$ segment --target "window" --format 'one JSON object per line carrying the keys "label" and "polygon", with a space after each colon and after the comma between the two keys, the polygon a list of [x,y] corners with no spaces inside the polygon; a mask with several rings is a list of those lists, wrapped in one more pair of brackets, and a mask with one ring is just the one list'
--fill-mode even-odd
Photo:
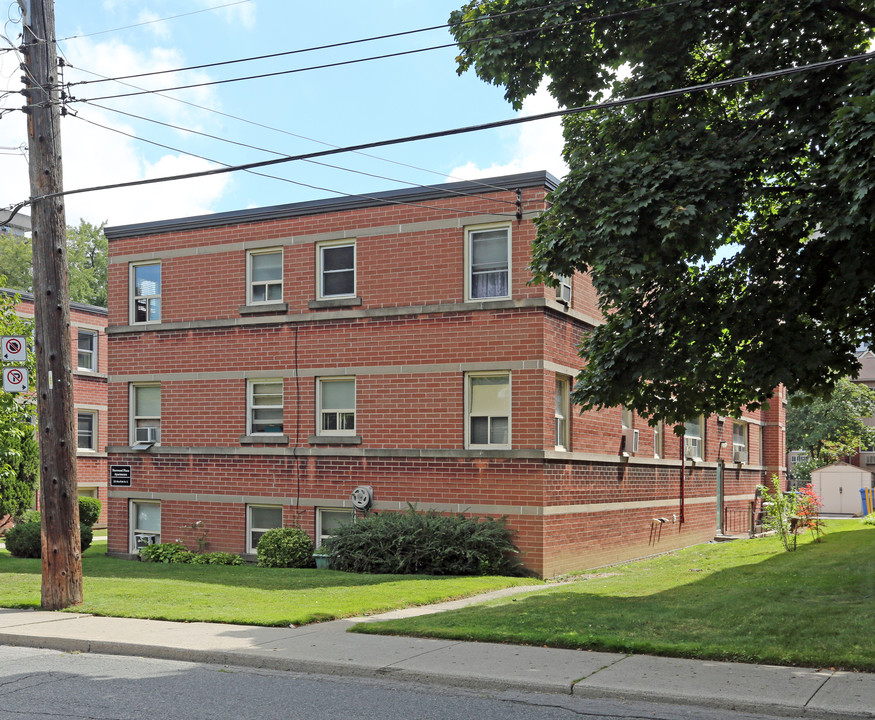
{"label": "window", "polygon": [[318,298],[323,299],[351,297],[356,295],[356,279],[355,274],[356,250],[355,241],[346,241],[317,244],[317,254]]}
{"label": "window", "polygon": [[571,305],[572,297],[572,289],[571,278],[568,276],[561,275],[557,277],[558,285],[556,288],[556,296],[559,301],[567,305]]}
{"label": "window", "polygon": [[356,429],[355,414],[355,378],[319,378],[317,382],[317,411],[318,435],[353,435]]}
{"label": "window", "polygon": [[78,330],[77,353],[77,368],[81,370],[97,372],[97,333],[93,331]]}
{"label": "window", "polygon": [[704,422],[702,417],[685,422],[684,450],[686,458],[694,460],[702,460],[704,449]]}
{"label": "window", "polygon": [[654,427],[654,458],[659,460],[663,455],[663,440],[664,424],[661,422]]}
{"label": "window", "polygon": [[283,515],[282,506],[269,506],[247,505],[247,553],[256,553],[259,539],[270,529],[282,527]]}
{"label": "window", "polygon": [[151,502],[132,500],[130,507],[131,541],[131,552],[137,552],[143,547],[161,543],[161,507],[159,502]]}
{"label": "window", "polygon": [[77,493],[78,497],[83,497],[98,498],[98,489],[95,487],[87,487],[77,486]]}
{"label": "window", "polygon": [[623,429],[633,428],[633,410],[624,406],[622,407],[621,422]]}
{"label": "window", "polygon": [[734,421],[732,429],[733,433],[732,444],[732,448],[733,452],[732,457],[733,462],[747,463],[748,459],[748,425],[744,422]]}
{"label": "window", "polygon": [[473,447],[509,448],[510,444],[510,373],[500,374],[472,374],[467,376],[468,384],[467,400],[468,410],[468,432],[467,445]]}
{"label": "window", "polygon": [[282,434],[284,429],[283,418],[283,382],[280,378],[271,380],[250,380],[248,384],[248,421],[247,434]]}
{"label": "window", "polygon": [[247,304],[253,304],[277,303],[282,301],[283,295],[283,254],[281,250],[253,251],[248,254],[247,274],[248,280],[248,289]]}
{"label": "window", "polygon": [[131,301],[131,323],[139,323],[161,322],[161,263],[150,263],[146,264],[132,265],[131,272],[132,296]]}
{"label": "window", "polygon": [[161,385],[131,385],[131,408],[132,444],[145,443],[156,444],[160,442],[161,396]]}
{"label": "window", "polygon": [[77,448],[80,450],[96,450],[96,432],[97,428],[96,417],[96,413],[92,412],[77,411]]}
{"label": "window", "polygon": [[324,541],[332,536],[337,528],[350,523],[354,521],[354,516],[352,511],[345,509],[317,509],[317,527],[316,531],[317,539],[316,547],[321,546]]}
{"label": "window", "polygon": [[509,269],[510,247],[510,227],[469,230],[467,236],[467,257],[470,270],[468,291],[471,300],[510,297],[510,274]]}
{"label": "window", "polygon": [[555,446],[556,450],[567,450],[569,445],[569,424],[568,419],[569,415],[570,395],[570,383],[567,378],[557,377],[555,387]]}

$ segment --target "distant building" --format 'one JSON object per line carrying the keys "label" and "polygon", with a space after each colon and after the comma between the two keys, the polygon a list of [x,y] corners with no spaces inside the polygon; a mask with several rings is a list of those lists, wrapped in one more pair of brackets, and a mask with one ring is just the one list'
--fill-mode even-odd
{"label": "distant building", "polygon": [[783,389],[768,410],[689,420],[684,441],[663,425],[649,426],[633,413],[619,408],[581,414],[570,398],[581,338],[602,322],[592,281],[582,274],[560,279],[558,288],[528,284],[535,217],[544,211],[557,180],[541,172],[444,185],[107,228],[109,244],[109,465],[120,478],[109,488],[109,553],[132,556],[144,544],[179,539],[194,545],[193,523],[204,521],[210,548],[252,556],[262,532],[281,525],[300,524],[318,543],[354,516],[353,495],[379,513],[409,508],[507,518],[532,572],[551,576],[702,542],[715,536],[717,459],[725,460],[725,505],[745,519],[757,485],[785,472]]}
{"label": "distant building", "polygon": [[[100,499],[103,506],[100,524],[106,523],[107,501],[107,465],[105,447],[107,432],[107,368],[108,364],[106,335],[107,309],[71,301],[70,307],[73,372],[73,395],[77,424],[77,477],[79,494]],[[34,318],[34,298],[32,294],[0,288],[0,293],[21,298],[15,310],[20,317]]]}
{"label": "distant building", "polygon": [[[857,358],[861,364],[861,369],[857,376],[853,381],[875,390],[875,352],[869,348],[861,351],[857,354]],[[865,448],[861,448],[861,452],[856,456],[850,459],[851,464],[871,470],[875,469],[875,445]],[[875,417],[862,418],[863,423],[871,427],[875,427]]]}
{"label": "distant building", "polygon": [[10,220],[11,211],[0,210],[0,233],[8,233],[20,237],[30,237],[31,231],[31,220],[30,216],[19,212]]}

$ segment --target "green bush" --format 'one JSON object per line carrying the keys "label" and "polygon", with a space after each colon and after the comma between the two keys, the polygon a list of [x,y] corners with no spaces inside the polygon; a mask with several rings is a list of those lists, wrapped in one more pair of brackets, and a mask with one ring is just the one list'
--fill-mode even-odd
{"label": "green bush", "polygon": [[233,566],[240,566],[246,564],[244,560],[237,554],[226,552],[212,552],[203,554],[195,554],[191,561],[194,564],[222,565]]}
{"label": "green bush", "polygon": [[411,506],[408,512],[374,514],[339,528],[321,549],[332,556],[331,565],[332,569],[366,573],[454,575],[523,575],[524,570],[518,556],[520,552],[513,542],[513,534],[503,519],[484,519],[459,515],[442,515],[434,511],[418,512]]}
{"label": "green bush", "polygon": [[[32,521],[16,525],[7,532],[5,538],[6,548],[13,557],[24,558],[41,558],[41,523]],[[91,528],[80,523],[80,547],[83,552],[91,545],[93,537]]]}
{"label": "green bush", "polygon": [[81,496],[78,498],[79,514],[79,518],[81,523],[90,527],[97,523],[100,517],[102,505],[99,499],[91,497],[85,497]]}
{"label": "green bush", "polygon": [[41,513],[37,510],[26,510],[22,515],[18,524],[31,522],[41,523]]}
{"label": "green bush", "polygon": [[305,568],[314,566],[313,555],[313,542],[302,528],[283,527],[269,530],[262,535],[258,542],[257,549],[258,558],[257,563],[258,567],[281,568]]}
{"label": "green bush", "polygon": [[864,517],[863,517],[862,521],[864,524],[871,525],[875,526],[875,513],[870,513]]}
{"label": "green bush", "polygon": [[186,546],[179,543],[171,542],[167,542],[147,546],[141,549],[139,553],[140,559],[145,562],[166,563],[190,563],[195,555]]}

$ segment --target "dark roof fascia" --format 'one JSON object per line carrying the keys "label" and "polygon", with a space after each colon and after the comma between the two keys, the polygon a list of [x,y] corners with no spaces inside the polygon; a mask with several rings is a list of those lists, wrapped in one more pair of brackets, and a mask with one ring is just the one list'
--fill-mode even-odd
{"label": "dark roof fascia", "polygon": [[[69,308],[100,315],[108,315],[108,310],[104,307],[71,301]],[[30,302],[34,302],[34,295],[28,292],[4,288],[0,288],[0,293],[12,297],[18,295],[23,300]]]}
{"label": "dark roof fascia", "polygon": [[277,220],[310,215],[370,208],[399,203],[412,203],[454,197],[457,193],[482,194],[497,192],[491,186],[496,186],[510,190],[542,186],[552,192],[560,182],[546,170],[424,187],[378,192],[363,196],[332,198],[174,219],[107,227],[103,230],[108,240],[221,227],[232,225]]}

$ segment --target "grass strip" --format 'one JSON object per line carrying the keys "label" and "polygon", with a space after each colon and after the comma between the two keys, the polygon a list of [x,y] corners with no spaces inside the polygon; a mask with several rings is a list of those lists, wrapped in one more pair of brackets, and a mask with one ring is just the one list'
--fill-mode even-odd
{"label": "grass strip", "polygon": [[[456,599],[516,585],[539,583],[532,579],[488,576],[482,577],[433,577],[401,575],[362,575],[322,570],[144,563],[105,557],[106,542],[96,541],[83,555],[83,604],[66,611],[120,617],[213,622],[273,626],[298,625]],[[13,558],[4,549],[0,554],[0,608],[40,608],[41,561]]]}
{"label": "grass strip", "polygon": [[828,522],[827,534],[819,544],[801,538],[797,552],[785,552],[775,537],[702,545],[639,562],[616,566],[585,575],[583,579],[529,595],[512,597],[457,610],[412,618],[356,625],[356,632],[405,635],[731,661],[875,671],[875,529],[855,520]]}

